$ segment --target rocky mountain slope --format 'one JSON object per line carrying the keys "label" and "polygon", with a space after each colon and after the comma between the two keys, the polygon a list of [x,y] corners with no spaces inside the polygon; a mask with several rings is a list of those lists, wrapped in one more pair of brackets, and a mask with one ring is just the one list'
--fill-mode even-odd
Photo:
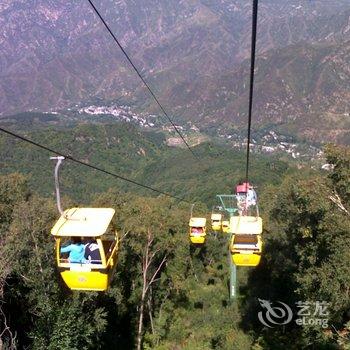
{"label": "rocky mountain slope", "polygon": [[[239,127],[244,121],[247,102],[248,62],[250,43],[250,26],[251,4],[242,0],[220,0],[165,1],[143,0],[126,1],[96,0],[95,2],[128,52],[172,114],[190,119],[203,121],[203,125],[222,123]],[[119,100],[156,114],[157,109],[98,19],[94,16],[87,1],[68,2],[61,0],[4,0],[0,6],[0,114],[5,115],[30,109],[50,110],[67,107],[79,103],[88,103],[97,98],[103,101]],[[327,1],[304,1],[266,0],[260,2],[258,46],[260,56],[257,63],[256,105],[259,111],[257,118],[261,124],[296,122],[297,130],[303,129],[305,119],[313,125],[318,116],[331,125],[347,112],[349,77],[350,4],[347,0]],[[346,138],[343,131],[335,131],[335,138]]]}
{"label": "rocky mountain slope", "polygon": [[[302,136],[309,140],[338,141],[350,143],[350,93],[349,89],[350,75],[350,40],[341,44],[327,44],[323,43],[311,45],[302,43],[275,50],[271,50],[259,56],[257,60],[254,108],[254,117],[255,125],[264,126],[273,123],[285,132]],[[244,62],[236,70],[218,77],[209,83],[207,99],[200,99],[199,93],[192,101],[190,107],[201,111],[197,120],[204,120],[209,126],[213,115],[224,124],[222,129],[226,130],[228,125],[234,127],[246,125],[247,115],[248,83],[249,68],[248,62]],[[179,101],[186,96],[179,94]],[[210,98],[214,95],[215,99]]]}

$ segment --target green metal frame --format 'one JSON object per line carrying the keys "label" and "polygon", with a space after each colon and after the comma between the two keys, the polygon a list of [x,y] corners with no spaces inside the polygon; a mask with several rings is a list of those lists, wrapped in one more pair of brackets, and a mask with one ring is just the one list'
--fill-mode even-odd
{"label": "green metal frame", "polygon": [[228,212],[230,216],[233,216],[237,211],[238,213],[238,209],[236,205],[237,202],[236,195],[231,195],[219,194],[215,196],[219,199],[219,200],[223,209],[227,212]]}

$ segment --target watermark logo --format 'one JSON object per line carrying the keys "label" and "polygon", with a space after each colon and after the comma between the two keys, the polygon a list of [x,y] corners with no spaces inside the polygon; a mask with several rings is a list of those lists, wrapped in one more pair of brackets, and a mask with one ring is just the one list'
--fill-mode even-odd
{"label": "watermark logo", "polygon": [[298,301],[295,306],[299,309],[297,313],[297,317],[295,321],[297,325],[308,326],[320,326],[323,328],[328,328],[328,320],[329,312],[328,310],[330,303],[323,301]]}
{"label": "watermark logo", "polygon": [[260,304],[265,310],[258,313],[258,317],[261,323],[267,327],[271,328],[277,325],[284,325],[289,323],[292,319],[293,313],[290,307],[286,304],[280,301],[277,302],[278,306],[277,305],[273,306],[271,302],[267,300],[258,299]]}
{"label": "watermark logo", "polygon": [[323,328],[328,328],[328,319],[329,313],[328,308],[330,303],[323,301],[299,301],[295,303],[295,308],[299,310],[294,315],[291,307],[281,301],[273,302],[266,300],[258,299],[263,310],[258,313],[259,320],[265,327],[272,328],[278,326],[285,325],[291,322],[294,316],[294,321],[297,325],[304,326],[319,326]]}

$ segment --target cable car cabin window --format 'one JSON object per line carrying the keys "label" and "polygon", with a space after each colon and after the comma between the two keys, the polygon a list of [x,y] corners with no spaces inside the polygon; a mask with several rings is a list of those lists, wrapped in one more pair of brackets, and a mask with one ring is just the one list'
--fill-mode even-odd
{"label": "cable car cabin window", "polygon": [[233,246],[234,249],[243,250],[256,250],[260,249],[257,247],[258,242],[258,238],[257,235],[251,235],[237,234],[239,235],[235,235]]}
{"label": "cable car cabin window", "polygon": [[203,228],[201,227],[192,227],[191,229],[191,233],[203,233]]}
{"label": "cable car cabin window", "polygon": [[59,262],[62,263],[80,263],[78,264],[86,263],[85,254],[85,247],[84,243],[80,237],[62,237],[59,242],[59,247],[58,245],[59,253]]}
{"label": "cable car cabin window", "polygon": [[72,242],[70,238],[68,238],[64,237],[60,239],[60,244],[58,247],[60,253],[59,255],[60,257],[59,262],[62,263],[69,263],[68,256],[69,258],[69,252],[61,252],[61,248],[63,248],[69,246],[71,243]]}
{"label": "cable car cabin window", "polygon": [[257,244],[258,242],[257,235],[250,235],[238,234],[240,235],[235,235],[234,243],[237,244]]}
{"label": "cable car cabin window", "polygon": [[107,262],[109,259],[117,243],[116,232],[114,227],[113,229],[113,225],[111,225],[106,232],[102,238],[102,243],[106,259]]}

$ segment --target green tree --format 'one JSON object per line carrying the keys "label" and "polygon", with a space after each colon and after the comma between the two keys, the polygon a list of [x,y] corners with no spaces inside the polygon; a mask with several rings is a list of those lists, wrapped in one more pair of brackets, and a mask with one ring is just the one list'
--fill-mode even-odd
{"label": "green tree", "polygon": [[[293,344],[294,348],[315,344],[320,347],[335,343],[335,329],[343,329],[348,321],[347,313],[350,309],[350,296],[347,289],[350,284],[350,254],[348,249],[350,242],[350,221],[347,209],[349,205],[348,190],[350,182],[349,167],[350,153],[339,148],[333,147],[327,151],[327,156],[334,168],[325,176],[316,176],[303,179],[292,177],[286,178],[280,187],[268,192],[265,201],[269,199],[268,213],[264,234],[265,246],[262,265],[250,274],[246,303],[245,322],[256,330],[262,328],[256,318],[259,309],[257,297],[274,301],[281,300],[293,307],[297,301],[310,301],[314,308],[316,301],[329,303],[328,332],[320,325],[306,325],[299,327],[292,323],[287,326],[296,335],[296,340]],[[290,335],[283,335],[283,329],[272,329],[260,334],[271,348],[278,348],[278,344],[288,344]],[[311,314],[315,311],[311,308]]]}

